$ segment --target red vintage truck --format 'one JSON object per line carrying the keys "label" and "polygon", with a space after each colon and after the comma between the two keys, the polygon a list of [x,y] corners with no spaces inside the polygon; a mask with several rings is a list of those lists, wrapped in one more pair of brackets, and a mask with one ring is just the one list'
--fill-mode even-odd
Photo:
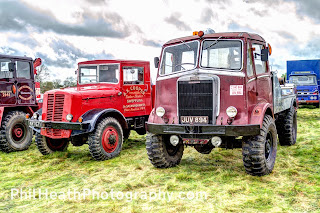
{"label": "red vintage truck", "polygon": [[34,77],[37,73],[36,67],[41,66],[41,59],[37,58],[33,62],[32,58],[26,57],[4,55],[0,55],[0,94],[1,98],[0,103],[0,150],[6,152],[19,151],[28,149],[32,141],[32,131],[28,126],[26,120],[26,114],[31,115],[40,108],[36,100],[36,90],[39,85],[34,82]]}
{"label": "red vintage truck", "polygon": [[150,79],[150,69],[149,62],[144,61],[126,60],[92,60],[78,63],[78,72],[77,87],[73,88],[67,88],[54,90],[46,92],[43,97],[43,108],[32,117],[29,121],[30,127],[36,131],[36,143],[39,150],[42,154],[46,155],[56,151],[62,151],[66,149],[70,141],[75,146],[80,146],[88,142],[90,152],[93,158],[97,160],[104,160],[112,158],[116,156],[120,153],[123,142],[123,138],[128,138],[131,130],[135,130],[137,133],[142,135],[146,133],[145,124],[153,107],[152,94],[152,87]]}
{"label": "red vintage truck", "polygon": [[184,146],[194,147],[199,153],[208,154],[216,147],[231,148],[242,148],[243,163],[247,173],[260,176],[268,174],[272,171],[275,163],[278,137],[281,145],[293,145],[296,141],[297,128],[296,95],[292,86],[280,86],[276,73],[270,71],[268,57],[271,52],[271,46],[266,44],[265,40],[260,35],[243,32],[205,34],[202,30],[191,36],[171,40],[164,44],[160,58],[155,57],[155,65],[159,68],[156,83],[155,109],[151,112],[147,125],[148,134],[146,141],[146,147],[149,160],[155,167],[162,168],[172,167],[179,164],[183,154]]}

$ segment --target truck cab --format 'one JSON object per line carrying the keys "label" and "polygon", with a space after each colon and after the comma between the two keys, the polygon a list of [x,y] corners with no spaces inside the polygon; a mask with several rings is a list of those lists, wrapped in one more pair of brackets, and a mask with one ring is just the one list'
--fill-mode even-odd
{"label": "truck cab", "polygon": [[70,141],[74,146],[80,146],[84,144],[88,141],[90,152],[95,160],[105,160],[116,156],[120,153],[123,141],[123,138],[129,138],[130,130],[134,130],[139,134],[146,134],[145,123],[153,107],[149,62],[144,61],[124,60],[92,60],[78,63],[77,80],[77,87],[71,88],[64,88],[46,92],[43,97],[43,108],[29,122],[30,126],[36,131],[36,141],[39,151],[44,155],[49,154],[55,151],[62,151],[66,149]]}
{"label": "truck cab", "polygon": [[32,114],[40,108],[36,100],[34,75],[36,74],[36,67],[41,64],[41,59],[37,58],[34,62],[30,57],[13,56],[5,55],[0,55],[0,119],[1,129],[0,149],[5,152],[19,151],[27,149],[30,145],[32,141],[32,133],[25,120],[26,114]]}
{"label": "truck cab", "polygon": [[[277,131],[278,129],[280,143],[284,145],[291,145],[295,143],[296,133],[296,96],[291,92],[284,95],[276,74],[269,69],[268,58],[271,53],[271,48],[260,35],[243,32],[217,33],[205,34],[202,30],[190,36],[171,40],[164,44],[160,58],[155,57],[155,64],[158,69],[156,84],[155,108],[151,113],[147,125],[148,131],[146,147],[150,162],[156,167],[163,168],[175,166],[179,164],[183,154],[184,146],[194,147],[199,153],[208,154],[216,147],[233,148],[242,148],[244,165],[247,172],[252,175],[265,175],[270,173],[274,166],[277,147]],[[290,127],[283,128],[284,122],[290,122]]]}
{"label": "truck cab", "polygon": [[290,83],[294,83],[297,87],[298,97],[299,104],[303,105],[304,104],[315,105],[319,109],[319,101],[320,79],[320,60],[297,60],[295,61],[287,61],[287,77]]}

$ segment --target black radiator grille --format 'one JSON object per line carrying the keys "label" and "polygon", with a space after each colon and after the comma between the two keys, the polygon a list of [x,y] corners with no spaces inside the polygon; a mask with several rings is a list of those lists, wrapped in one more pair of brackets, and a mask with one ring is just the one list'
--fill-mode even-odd
{"label": "black radiator grille", "polygon": [[194,81],[196,82],[188,81],[178,81],[178,106],[179,116],[208,116],[210,122],[212,125],[213,113],[213,80],[202,80],[200,81]]}

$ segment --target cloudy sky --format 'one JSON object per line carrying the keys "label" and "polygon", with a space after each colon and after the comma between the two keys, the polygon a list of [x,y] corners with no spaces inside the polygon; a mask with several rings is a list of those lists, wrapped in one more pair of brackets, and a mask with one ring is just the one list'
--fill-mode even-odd
{"label": "cloudy sky", "polygon": [[273,52],[270,58],[272,69],[284,73],[286,69],[286,61],[300,59],[320,59],[320,0],[314,0],[187,0],[49,0],[0,0],[0,54],[23,55],[42,58],[45,65],[49,68],[52,78],[65,78],[73,75],[79,61],[97,59],[133,59],[150,61],[154,77],[156,71],[153,67],[153,58],[160,55],[161,45],[167,41],[174,38],[191,35],[193,31],[211,28],[218,32],[243,31],[257,33],[264,37],[266,41],[272,45]]}

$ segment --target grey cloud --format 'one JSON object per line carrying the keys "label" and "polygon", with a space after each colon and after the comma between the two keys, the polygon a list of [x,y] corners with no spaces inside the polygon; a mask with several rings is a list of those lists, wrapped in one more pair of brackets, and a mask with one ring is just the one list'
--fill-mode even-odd
{"label": "grey cloud", "polygon": [[306,59],[316,59],[320,58],[320,50],[319,52],[320,46],[320,38],[316,38],[311,40],[303,47],[298,47],[298,45],[292,45],[288,47],[291,51],[291,55],[298,57],[300,57]]}
{"label": "grey cloud", "polygon": [[306,15],[314,19],[318,22],[320,22],[320,12],[319,14],[320,6],[320,1],[318,0],[307,0],[303,1],[299,0],[285,0],[288,1],[295,2],[297,6],[298,12],[299,13],[302,15]]}
{"label": "grey cloud", "polygon": [[151,40],[146,40],[148,39],[144,40],[143,41],[143,45],[148,46],[155,47],[159,48],[157,47],[162,47],[162,45],[158,42]]}
{"label": "grey cloud", "polygon": [[0,54],[7,55],[21,56],[25,56],[27,54],[24,52],[22,52],[16,49],[9,47],[5,46],[1,46],[3,47],[0,47]]}
{"label": "grey cloud", "polygon": [[[54,18],[54,16],[48,11],[44,11],[33,9],[30,7],[17,1],[5,1],[0,3],[0,31],[6,31],[10,30],[23,32],[27,32],[27,28],[31,26],[32,27],[40,32],[47,31],[52,31],[60,34],[85,36],[108,37],[125,37],[129,35],[131,26],[126,25],[126,24],[118,14],[114,13],[100,15],[95,17],[89,13],[82,14],[83,22],[78,24],[68,24],[60,22]],[[117,24],[117,29],[113,26]]]}
{"label": "grey cloud", "polygon": [[257,31],[249,27],[248,25],[242,26],[237,23],[233,21],[229,24],[228,28],[230,31],[241,32],[251,32],[258,33]]}
{"label": "grey cloud", "polygon": [[205,8],[202,13],[201,16],[201,22],[205,23],[209,24],[207,23],[212,23],[212,21],[216,20],[218,16],[217,15],[214,11],[211,11],[213,10],[209,8]]}
{"label": "grey cloud", "polygon": [[288,32],[284,31],[276,31],[277,34],[282,37],[288,40],[292,40],[290,42],[293,40],[295,40],[295,36],[292,34]]}
{"label": "grey cloud", "polygon": [[181,17],[181,14],[177,13],[175,13],[173,14],[169,17],[165,18],[165,20],[166,22],[175,26],[179,29],[182,30],[186,31],[190,31],[192,29],[182,21],[178,19]]}
{"label": "grey cloud", "polygon": [[55,40],[50,43],[50,46],[58,56],[58,58],[56,59],[52,59],[47,55],[43,53],[38,52],[35,56],[42,58],[43,62],[46,66],[50,66],[66,68],[72,68],[76,66],[76,63],[77,59],[82,58],[86,58],[87,60],[102,59],[113,59],[114,57],[112,54],[106,53],[103,51],[97,54],[90,54],[86,53],[79,49],[75,47],[70,43],[66,41],[60,40]]}
{"label": "grey cloud", "polygon": [[10,36],[12,37],[8,37],[8,39],[9,43],[14,42],[21,43],[31,48],[35,48],[38,44],[39,43],[35,40],[29,37],[25,36]]}

